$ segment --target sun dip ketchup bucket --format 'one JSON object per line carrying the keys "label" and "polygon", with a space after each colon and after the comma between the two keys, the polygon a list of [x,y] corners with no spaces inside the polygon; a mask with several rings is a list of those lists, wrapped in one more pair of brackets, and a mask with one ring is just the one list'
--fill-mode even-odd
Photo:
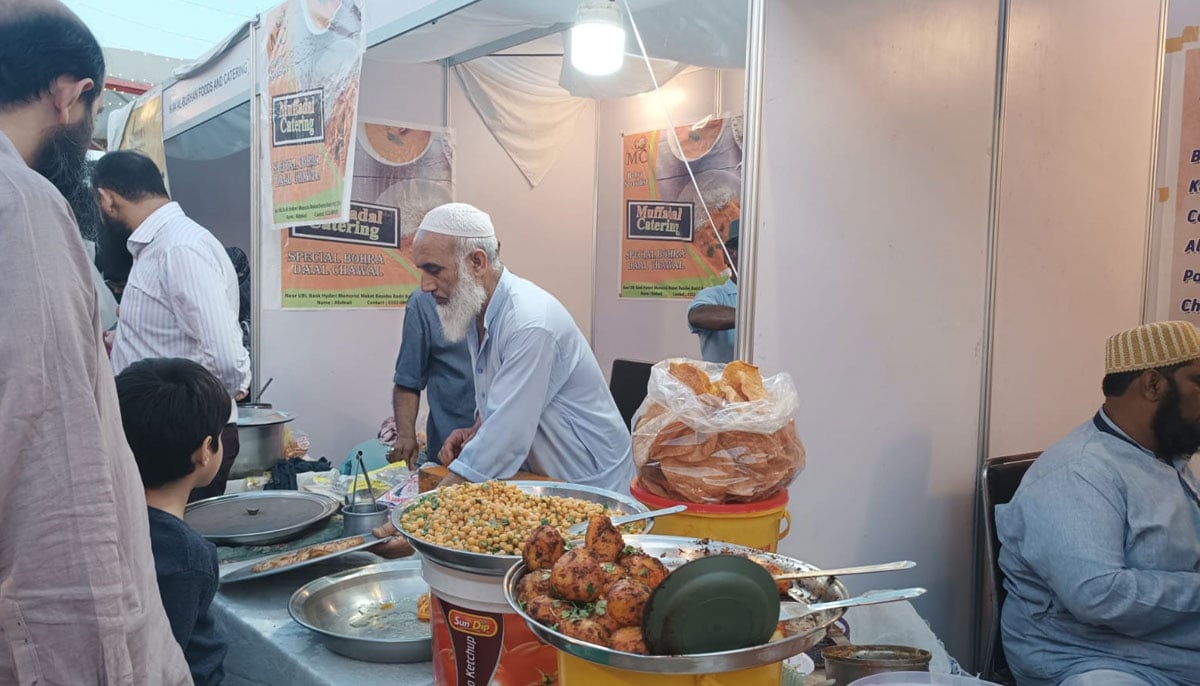
{"label": "sun dip ketchup bucket", "polygon": [[434,681],[439,686],[538,686],[558,683],[558,654],[555,649],[536,638],[519,615],[513,613],[504,596],[502,576],[476,574],[453,569],[424,558],[422,562],[422,575],[431,588],[431,617]]}

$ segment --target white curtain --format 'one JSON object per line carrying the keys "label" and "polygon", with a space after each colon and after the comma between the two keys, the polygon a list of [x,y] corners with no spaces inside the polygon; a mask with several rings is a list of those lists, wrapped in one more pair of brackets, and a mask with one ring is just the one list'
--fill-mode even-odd
{"label": "white curtain", "polygon": [[557,160],[563,148],[573,135],[578,119],[592,104],[589,98],[574,97],[559,85],[560,59],[538,57],[485,57],[455,66],[455,71],[472,105],[499,143],[521,171],[531,186],[537,186]]}

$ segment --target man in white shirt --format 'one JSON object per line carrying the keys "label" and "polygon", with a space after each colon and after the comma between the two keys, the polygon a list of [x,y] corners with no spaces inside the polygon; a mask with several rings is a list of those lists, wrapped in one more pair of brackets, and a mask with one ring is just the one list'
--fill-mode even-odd
{"label": "man in white shirt", "polygon": [[414,241],[414,261],[422,272],[421,289],[433,296],[445,339],[452,343],[466,339],[474,362],[474,387],[478,417],[475,426],[454,430],[444,442],[439,460],[451,471],[441,485],[509,478],[519,470],[545,475],[557,480],[627,493],[634,474],[630,435],[589,345],[565,307],[548,292],[508,271],[499,260],[499,243],[489,215],[465,203],[450,203],[431,210],[422,220]]}
{"label": "man in white shirt", "polygon": [[[135,259],[122,296],[120,320],[111,358],[116,374],[138,360],[149,358],[183,358],[195,361],[217,376],[235,401],[246,397],[251,379],[249,355],[242,343],[242,334],[238,320],[239,291],[236,273],[224,247],[208,230],[186,217],[178,204],[170,200],[159,169],[151,159],[134,151],[118,151],[107,154],[96,163],[92,178],[105,220],[112,227],[129,233],[128,248]],[[236,425],[236,406],[222,436],[225,457],[217,476],[207,488],[193,490],[192,501],[223,494],[230,470],[239,450]]]}

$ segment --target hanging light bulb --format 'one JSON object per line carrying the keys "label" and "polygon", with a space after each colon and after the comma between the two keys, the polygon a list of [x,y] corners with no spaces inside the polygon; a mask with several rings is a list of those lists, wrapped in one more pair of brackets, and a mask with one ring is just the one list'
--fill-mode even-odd
{"label": "hanging light bulb", "polygon": [[576,20],[571,29],[571,65],[582,73],[597,76],[612,74],[620,69],[623,63],[625,43],[625,32],[620,8],[616,0],[582,0],[579,6]]}

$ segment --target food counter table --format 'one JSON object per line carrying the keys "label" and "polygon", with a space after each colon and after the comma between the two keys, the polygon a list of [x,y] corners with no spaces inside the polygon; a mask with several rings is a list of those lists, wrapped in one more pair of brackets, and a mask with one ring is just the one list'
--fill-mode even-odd
{"label": "food counter table", "polygon": [[404,664],[377,664],[345,658],[328,650],[316,635],[292,620],[288,612],[288,603],[293,593],[307,583],[320,577],[384,560],[370,553],[354,553],[335,559],[310,565],[292,572],[221,586],[213,601],[212,611],[230,646],[225,660],[226,684],[230,686],[261,686],[285,684],[289,686],[322,686],[384,683],[396,686],[430,686],[434,684],[431,662]]}
{"label": "food counter table", "polygon": [[[225,662],[226,684],[233,686],[253,685],[326,686],[355,683],[385,683],[397,686],[433,686],[432,663],[378,664],[347,659],[329,651],[316,636],[292,620],[286,607],[294,591],[319,577],[383,560],[369,553],[354,553],[337,559],[311,565],[305,568],[252,581],[223,585],[214,599],[213,612],[230,645]],[[935,636],[908,601],[880,605],[851,608],[846,615],[851,637],[856,643],[892,643],[924,648],[934,653],[931,672],[951,672],[951,661]],[[809,684],[821,681],[810,676]]]}

